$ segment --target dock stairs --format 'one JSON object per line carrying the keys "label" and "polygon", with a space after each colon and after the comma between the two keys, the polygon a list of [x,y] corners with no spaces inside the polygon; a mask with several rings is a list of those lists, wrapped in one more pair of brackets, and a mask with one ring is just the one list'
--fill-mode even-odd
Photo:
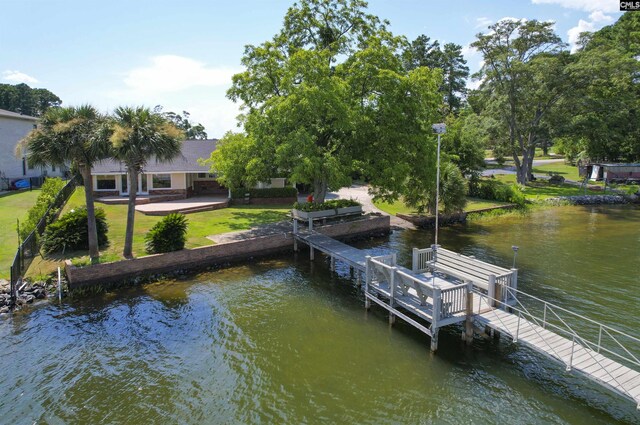
{"label": "dock stairs", "polygon": [[335,270],[336,260],[347,264],[355,274],[358,285],[364,284],[365,307],[378,306],[388,311],[391,325],[398,317],[431,337],[431,351],[437,351],[439,328],[457,324],[463,325],[462,337],[469,343],[473,342],[474,333],[508,336],[515,343],[523,344],[561,364],[567,372],[575,372],[632,401],[640,410],[640,339],[524,292],[518,289],[518,270],[504,268],[433,245],[424,249],[413,248],[411,269],[396,264],[396,255],[369,256],[365,251],[352,247],[313,230],[301,230],[294,225],[294,249],[300,242],[309,246],[312,261],[316,250],[330,257],[331,270]]}

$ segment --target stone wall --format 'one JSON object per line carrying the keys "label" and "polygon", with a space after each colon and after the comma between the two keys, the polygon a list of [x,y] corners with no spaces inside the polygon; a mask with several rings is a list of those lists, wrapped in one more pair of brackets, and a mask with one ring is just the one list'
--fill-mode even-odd
{"label": "stone wall", "polygon": [[567,204],[574,205],[604,205],[619,204],[638,203],[638,196],[633,195],[629,196],[617,195],[585,195],[583,196],[573,196],[550,198],[546,200],[547,203],[555,205]]}
{"label": "stone wall", "polygon": [[[65,261],[65,269],[70,289],[120,282],[132,278],[141,277],[183,269],[203,269],[214,265],[243,260],[285,251],[293,251],[293,239],[291,233],[281,234],[272,235],[231,242],[162,254],[153,255],[110,263],[98,264],[79,268],[72,265],[70,261]],[[366,216],[361,219],[323,226],[318,226],[316,230],[320,232],[343,240],[368,235],[375,236],[390,233],[390,216]]]}

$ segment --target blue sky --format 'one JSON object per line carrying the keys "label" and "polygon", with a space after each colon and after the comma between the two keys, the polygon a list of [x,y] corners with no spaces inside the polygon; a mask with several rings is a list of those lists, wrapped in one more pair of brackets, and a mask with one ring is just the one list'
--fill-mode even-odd
{"label": "blue sky", "polygon": [[[166,110],[191,112],[193,120],[204,123],[210,137],[220,137],[228,130],[235,130],[238,106],[224,97],[232,75],[241,70],[240,61],[245,44],[258,44],[272,37],[280,28],[284,14],[294,0],[177,1],[117,0],[102,1],[82,0],[0,0],[0,82],[13,84],[23,82],[33,87],[45,87],[60,96],[66,106],[89,102],[106,112],[119,105],[163,105]],[[423,33],[431,38],[462,45],[471,71],[478,69],[482,57],[468,47],[478,32],[486,31],[488,25],[506,17],[556,21],[556,33],[569,43],[582,31],[592,31],[614,22],[621,16],[616,0],[369,0],[369,11],[391,22],[391,31],[411,39]]]}

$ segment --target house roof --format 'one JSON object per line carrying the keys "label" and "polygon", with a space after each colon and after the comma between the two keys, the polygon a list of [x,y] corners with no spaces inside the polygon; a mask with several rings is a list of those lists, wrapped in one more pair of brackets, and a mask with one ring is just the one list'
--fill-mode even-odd
{"label": "house roof", "polygon": [[21,119],[30,121],[34,121],[34,122],[38,120],[38,118],[6,110],[2,109],[0,109],[0,117],[5,117],[10,118]]}
{"label": "house roof", "polygon": [[[148,161],[143,171],[146,173],[163,173],[192,172],[196,173],[209,172],[209,166],[203,166],[198,163],[198,159],[203,158],[209,158],[211,154],[216,148],[217,139],[210,139],[206,140],[186,140],[182,142],[182,150],[181,155],[169,162],[157,162],[154,157]],[[111,159],[105,159],[96,164],[92,169],[92,174],[122,174],[126,172],[126,167],[122,162]]]}

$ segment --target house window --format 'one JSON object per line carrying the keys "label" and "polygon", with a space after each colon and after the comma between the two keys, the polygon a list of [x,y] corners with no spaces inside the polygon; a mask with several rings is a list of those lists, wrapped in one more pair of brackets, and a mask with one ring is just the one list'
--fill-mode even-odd
{"label": "house window", "polygon": [[115,176],[111,175],[98,175],[97,177],[96,175],[97,183],[97,189],[100,190],[115,190],[116,188],[116,180]]}
{"label": "house window", "polygon": [[153,186],[154,189],[171,188],[171,175],[169,174],[155,174],[154,173],[152,182]]}
{"label": "house window", "polygon": [[51,167],[53,173],[54,171],[55,173],[56,169],[55,165],[52,165]]}
{"label": "house window", "polygon": [[198,173],[198,178],[216,178],[216,174],[214,173]]}

